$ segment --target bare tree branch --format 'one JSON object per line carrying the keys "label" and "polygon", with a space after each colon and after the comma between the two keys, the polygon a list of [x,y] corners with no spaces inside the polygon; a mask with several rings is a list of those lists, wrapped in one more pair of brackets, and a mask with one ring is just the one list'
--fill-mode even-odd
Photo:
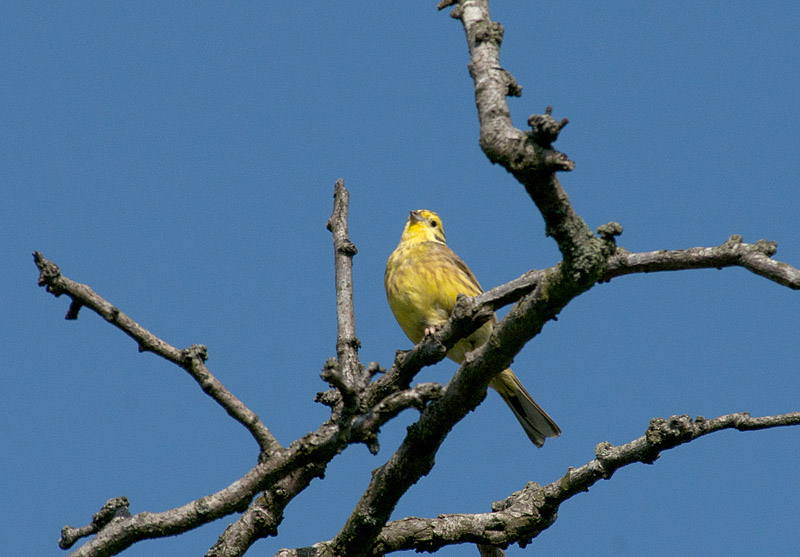
{"label": "bare tree branch", "polygon": [[[242,523],[230,533],[242,534],[240,538],[231,542],[235,545],[243,539],[256,540],[259,534],[272,532],[271,523],[280,521],[282,508],[288,502],[282,498],[289,493],[293,497],[312,479],[321,475],[328,463],[350,443],[362,441],[353,437],[353,428],[338,427],[326,421],[316,432],[310,433],[292,444],[288,449],[283,448],[272,452],[246,474],[224,489],[173,509],[158,513],[141,512],[128,518],[113,520],[97,532],[95,536],[72,554],[81,557],[117,554],[139,540],[179,534],[232,513],[244,511],[258,492],[267,490],[266,498],[262,503],[274,503],[276,508],[268,508],[269,514],[264,521],[263,528],[254,531],[240,530]],[[248,517],[253,518],[261,509],[257,506]],[[279,490],[288,484],[289,489],[285,494]],[[232,541],[226,538],[221,544]]]}
{"label": "bare tree branch", "polygon": [[[72,299],[66,318],[75,320],[84,305],[136,340],[141,351],[150,351],[184,368],[217,403],[249,430],[261,449],[259,464],[223,490],[165,512],[129,514],[127,498],[111,499],[86,527],[64,527],[61,543],[67,548],[83,537],[93,535],[74,555],[111,555],[142,539],[178,534],[235,512],[244,514],[226,529],[208,555],[219,556],[242,555],[257,539],[276,534],[285,506],[313,480],[323,474],[328,463],[351,443],[363,442],[376,453],[379,427],[405,409],[416,408],[421,414],[396,452],[374,474],[359,503],[334,540],[301,550],[283,550],[280,555],[376,555],[401,549],[432,550],[451,543],[477,543],[482,554],[503,554],[499,548],[514,542],[523,546],[555,521],[559,504],[630,462],[654,462],[660,452],[722,428],[753,429],[800,424],[800,412],[756,419],[740,413],[708,420],[683,416],[653,420],[645,436],[618,448],[602,442],[596,449],[596,459],[543,488],[533,483],[494,506],[491,513],[441,516],[435,519],[409,518],[386,524],[394,507],[410,486],[433,468],[435,454],[451,428],[484,399],[489,381],[509,365],[518,352],[574,298],[600,282],[630,273],[731,266],[741,266],[790,288],[800,288],[800,270],[772,259],[776,245],[762,240],[751,246],[735,235],[720,247],[635,254],[616,247],[614,238],[623,230],[614,222],[599,227],[596,237],[574,209],[555,172],[573,170],[575,163],[552,147],[568,120],[554,120],[551,107],[529,118],[530,131],[514,129],[505,96],[522,94],[520,85],[498,62],[504,29],[489,18],[488,0],[440,0],[440,8],[457,4],[452,13],[465,27],[480,125],[480,146],[491,161],[502,165],[523,185],[544,219],[546,233],[556,240],[564,261],[549,269],[535,271],[474,298],[460,298],[448,323],[409,351],[398,353],[391,370],[370,383],[381,367],[372,363],[366,370],[359,360],[353,305],[352,260],[357,251],[348,234],[349,195],[341,179],[335,184],[334,207],[327,227],[333,234],[337,317],[337,358],[326,361],[321,375],[334,389],[318,396],[318,400],[331,407],[331,417],[316,430],[284,449],[254,413],[233,395],[206,369],[207,348],[198,344],[182,350],[162,341],[87,287],[63,276],[57,266],[35,251],[40,284],[56,296],[66,294]],[[488,343],[469,354],[447,386],[428,383],[409,387],[417,371],[444,358],[449,348],[493,317],[494,310],[515,301],[514,306],[496,327]]]}
{"label": "bare tree branch", "polygon": [[204,363],[207,358],[207,349],[201,345],[194,345],[187,349],[181,350],[169,344],[139,325],[119,309],[100,296],[87,285],[74,282],[62,274],[56,264],[48,260],[39,252],[33,252],[34,260],[40,272],[38,284],[57,297],[66,294],[72,301],[67,318],[76,320],[79,307],[86,306],[139,343],[139,352],[152,352],[172,362],[186,370],[209,396],[225,409],[228,414],[246,428],[257,442],[262,452],[269,453],[282,447],[254,412],[253,412],[224,386],[207,368]]}
{"label": "bare tree branch", "polygon": [[[387,521],[394,507],[409,487],[432,468],[435,454],[451,428],[484,399],[488,383],[492,377],[507,367],[512,356],[505,359],[490,352],[488,356],[468,360],[461,369],[467,367],[478,370],[461,376],[459,371],[440,396],[425,407],[418,422],[409,428],[409,433],[401,446],[388,461],[374,472],[370,484],[355,509],[333,543],[334,553],[345,555],[367,555],[382,525]],[[392,370],[370,386],[372,393],[366,400],[372,400],[377,393],[387,397],[393,387],[406,384],[421,367],[439,361],[458,340],[468,335],[493,316],[493,311],[503,304],[538,288],[548,272],[531,271],[508,285],[504,285],[473,299],[461,298],[447,324],[435,333],[427,336],[410,352],[399,356]]]}
{"label": "bare tree branch", "polygon": [[349,205],[349,193],[345,187],[343,180],[339,179],[335,184],[333,213],[326,226],[332,233],[334,242],[337,321],[337,354],[344,380],[348,383],[351,390],[362,388],[369,378],[358,358],[358,350],[360,343],[356,336],[353,300],[352,258],[357,254],[356,246],[350,241],[347,224]]}
{"label": "bare tree branch", "polygon": [[[34,258],[40,273],[39,283],[56,296],[67,294],[72,300],[69,317],[76,318],[79,307],[86,306],[136,340],[142,351],[151,351],[187,370],[210,396],[226,409],[231,416],[245,426],[259,443],[263,462],[227,488],[180,507],[159,513],[141,513],[127,517],[116,516],[112,521],[99,521],[96,516],[91,525],[81,528],[65,527],[60,544],[70,546],[83,536],[97,534],[76,551],[74,555],[112,555],[142,539],[172,535],[186,531],[246,507],[257,492],[268,488],[267,497],[271,494],[284,505],[291,499],[283,500],[274,493],[297,495],[314,477],[320,476],[326,465],[350,440],[348,435],[324,425],[317,433],[307,435],[291,452],[282,448],[257,416],[222,385],[205,367],[206,348],[196,345],[181,351],[152,334],[93,291],[89,286],[77,283],[64,276],[56,265],[35,251]],[[279,520],[282,507],[268,510]],[[270,531],[269,520],[262,520],[262,531]]]}
{"label": "bare tree branch", "polygon": [[381,426],[404,410],[412,407],[422,411],[428,403],[441,397],[442,385],[435,383],[421,383],[412,388],[395,392],[386,397],[371,410],[359,416],[354,422],[354,430],[363,432],[360,437],[365,438],[377,431]]}
{"label": "bare tree branch", "polygon": [[642,253],[631,253],[621,248],[616,250],[614,255],[609,260],[605,280],[628,274],[707,268],[718,268],[740,266],[777,283],[793,289],[800,289],[800,270],[771,258],[777,251],[777,243],[760,240],[754,244],[743,243],[742,236],[737,234],[732,236],[720,246],[708,248],[693,248],[686,250],[664,250]]}
{"label": "bare tree branch", "polygon": [[[334,209],[326,226],[333,236],[335,257],[334,261],[337,316],[337,359],[331,358],[326,362],[320,377],[336,389],[339,395],[329,402],[333,409],[332,420],[343,425],[357,410],[361,391],[369,379],[369,373],[365,371],[358,357],[359,342],[356,336],[353,300],[352,258],[357,252],[356,246],[349,239],[348,226],[349,192],[345,189],[343,179],[338,179],[334,187]],[[294,471],[255,499],[240,519],[228,527],[208,553],[208,557],[216,557],[242,555],[257,539],[276,534],[285,506],[315,478],[323,475],[327,461],[320,463],[311,463]],[[369,444],[378,444],[375,432],[387,418],[380,420],[366,420],[361,417],[359,430],[362,438]],[[377,409],[371,413],[382,415],[386,413]],[[393,416],[409,404],[389,415]],[[357,434],[350,438],[359,439]]]}
{"label": "bare tree branch", "polygon": [[[746,413],[730,414],[711,419],[698,417],[694,420],[685,415],[652,419],[645,435],[626,444],[615,447],[606,442],[599,443],[595,450],[596,458],[576,469],[571,468],[563,477],[545,486],[532,482],[502,501],[493,504],[491,513],[441,515],[433,519],[410,517],[388,523],[381,531],[369,554],[376,555],[411,549],[418,551],[433,552],[447,545],[473,543],[502,549],[515,543],[523,547],[556,521],[560,505],[577,494],[585,492],[599,480],[608,479],[619,469],[634,463],[652,464],[662,452],[690,442],[707,434],[728,429],[747,431],[779,427],[800,425],[800,411],[773,416],[753,417]],[[282,557],[299,557],[303,555],[335,555],[334,542],[324,542],[303,550],[283,550],[277,554]]]}
{"label": "bare tree branch", "polygon": [[[95,537],[89,540],[71,555],[78,557],[85,557],[101,555],[115,555],[140,540],[167,536],[182,533],[231,513],[244,509],[255,494],[273,484],[287,473],[287,469],[296,463],[296,456],[283,449],[274,452],[269,462],[259,464],[235,482],[222,490],[173,509],[158,513],[142,512],[129,517],[113,519],[100,529],[90,533],[96,533]],[[67,542],[63,538],[60,543]]]}
{"label": "bare tree branch", "polygon": [[[441,397],[426,406],[417,422],[408,429],[408,434],[402,444],[383,466],[374,471],[369,485],[346,523],[332,543],[333,553],[337,555],[359,556],[368,555],[380,530],[381,525],[385,524],[398,501],[407,490],[433,467],[435,455],[447,434],[466,414],[478,406],[485,397],[489,380],[510,365],[513,354],[500,350],[485,350],[486,346],[492,345],[496,347],[502,345],[491,341],[471,354],[443,391]],[[421,342],[414,350],[429,342],[442,342],[442,338],[458,320],[465,318],[455,313],[444,329]],[[531,296],[536,296],[543,284],[547,284],[546,273],[540,276],[546,279],[537,284]],[[487,301],[485,305],[490,308],[491,302]]]}
{"label": "bare tree branch", "polygon": [[[473,78],[480,125],[480,145],[489,159],[502,165],[523,184],[545,220],[546,233],[555,239],[564,259],[560,264],[542,273],[534,290],[516,303],[494,330],[489,342],[475,350],[459,369],[439,399],[428,405],[400,447],[385,465],[375,471],[369,486],[345,525],[332,542],[333,553],[356,556],[367,555],[381,524],[385,522],[402,494],[433,466],[434,456],[445,436],[458,421],[482,401],[489,381],[509,364],[524,345],[540,332],[547,321],[555,318],[570,301],[608,276],[609,259],[616,251],[614,237],[622,231],[617,223],[604,224],[595,236],[573,208],[555,173],[573,168],[573,162],[551,147],[567,120],[555,121],[549,106],[544,114],[529,117],[531,131],[526,133],[513,127],[505,96],[521,94],[520,86],[499,63],[499,50],[503,35],[502,26],[490,20],[487,0],[462,0],[451,14],[463,22],[470,53],[470,72]],[[428,359],[411,366],[409,375],[399,372],[397,377],[387,377],[385,381],[414,375],[418,366],[442,357],[448,346],[435,334],[433,339],[424,339],[408,356],[419,356],[425,348],[433,348]],[[393,369],[401,370],[406,361],[399,357]],[[764,258],[756,260],[764,272]]]}
{"label": "bare tree branch", "polygon": [[493,504],[493,512],[467,515],[461,514],[443,515],[434,519],[410,518],[388,523],[382,532],[374,549],[374,555],[410,548],[434,551],[442,546],[457,543],[474,542],[503,547],[517,542],[522,548],[556,521],[560,505],[575,495],[585,492],[600,479],[608,479],[620,468],[635,463],[652,464],[662,452],[692,441],[707,434],[727,429],[744,431],[800,425],[800,411],[786,414],[753,418],[747,413],[728,414],[710,420],[698,416],[694,421],[686,415],[652,419],[645,435],[627,444],[615,447],[605,441],[597,445],[595,459],[576,469],[571,468],[563,477],[543,487],[532,481],[503,501]]}
{"label": "bare tree branch", "polygon": [[462,22],[466,35],[470,56],[469,70],[474,82],[475,96],[480,125],[480,145],[489,160],[503,166],[524,186],[544,218],[547,234],[555,239],[568,267],[586,257],[586,249],[591,246],[592,232],[583,220],[576,214],[567,195],[554,174],[559,171],[571,171],[575,165],[567,156],[550,147],[568,120],[556,121],[551,114],[552,110],[549,106],[544,114],[530,117],[531,132],[524,132],[514,127],[506,100],[507,95],[521,96],[521,88],[507,70],[500,64],[499,54],[504,32],[503,26],[491,20],[487,0],[463,0],[450,14]]}
{"label": "bare tree branch", "polygon": [[129,510],[129,500],[124,496],[111,499],[105,503],[98,513],[92,516],[92,521],[89,525],[78,528],[74,528],[68,525],[62,528],[61,537],[59,540],[59,547],[62,549],[69,549],[78,540],[84,537],[95,534],[101,530],[114,519],[128,518],[131,516]]}
{"label": "bare tree branch", "polygon": [[[258,538],[275,534],[284,507],[316,477],[321,476],[329,460],[349,443],[371,440],[381,425],[406,408],[426,409],[401,449],[375,476],[384,478],[383,486],[391,488],[378,498],[391,505],[419,475],[426,473],[439,444],[451,427],[468,411],[481,401],[485,393],[485,377],[506,365],[506,356],[490,353],[503,345],[509,333],[502,333],[487,355],[477,350],[444,391],[436,384],[423,384],[413,389],[392,389],[379,398],[371,390],[383,377],[369,387],[373,403],[342,429],[325,426],[294,445],[295,451],[262,453],[263,462],[242,478],[221,492],[164,513],[141,513],[132,517],[117,515],[110,521],[94,519],[90,525],[82,528],[65,527],[61,542],[66,548],[85,535],[98,535],[76,551],[76,555],[113,554],[141,539],[180,533],[245,507],[258,491],[266,490],[222,536],[208,555],[241,555]],[[761,241],[754,245],[745,244],[735,236],[718,248],[694,248],[690,250],[633,254],[619,248],[609,258],[606,279],[631,273],[741,265],[782,284],[800,274],[792,266],[770,260],[775,244]],[[421,341],[409,354],[422,353],[419,362],[438,361],[452,344],[478,327],[495,309],[521,296],[525,296],[520,307],[553,297],[542,294],[557,284],[570,283],[559,266],[532,272],[474,298],[461,298],[448,325]],[[43,276],[39,281],[54,293],[67,293],[73,300],[72,306],[86,306],[102,314],[112,316],[108,320],[135,338],[140,338],[151,351],[164,350],[173,355],[175,349],[162,341],[152,342],[147,332],[91,290],[64,277],[55,265],[37,253],[36,259]],[[194,346],[181,352],[180,365],[189,367],[194,377],[203,371],[204,347]],[[547,302],[536,311],[529,311],[528,315],[547,315]],[[512,310],[509,327],[524,314]],[[751,419],[736,427],[754,427],[759,423]],[[370,501],[376,491],[368,489],[365,495]]]}
{"label": "bare tree branch", "polygon": [[279,525],[283,519],[283,510],[297,495],[304,490],[313,479],[323,475],[327,461],[319,463],[311,463],[294,471],[278,481],[254,500],[242,516],[226,529],[211,549],[207,552],[206,557],[237,557],[243,555],[258,539],[277,535]]}
{"label": "bare tree branch", "polygon": [[[337,420],[324,423],[316,432],[308,434],[287,449],[280,447],[263,424],[251,413],[256,428],[254,433],[267,441],[268,450],[262,450],[259,464],[225,489],[177,508],[158,513],[118,514],[106,521],[107,512],[98,513],[90,525],[80,528],[65,527],[61,542],[66,548],[87,535],[96,535],[76,551],[74,555],[110,555],[120,552],[139,540],[178,534],[237,511],[244,511],[243,516],[228,528],[208,555],[241,555],[255,540],[275,533],[285,506],[315,478],[322,475],[328,462],[351,443],[364,442],[376,450],[378,428],[407,407],[421,409],[440,395],[441,386],[433,384],[423,384],[411,389],[396,390],[363,409],[347,399],[361,400],[367,378],[378,371],[378,365],[364,370],[357,358],[352,307],[352,283],[349,260],[352,256],[346,237],[346,191],[340,181],[337,185],[338,200],[331,226],[334,232],[337,258],[348,260],[346,267],[337,277],[342,313],[342,332],[337,347],[340,357],[350,365],[347,377],[339,368],[340,360],[331,360],[322,374],[338,388],[346,412],[334,409]],[[199,345],[180,351],[140,326],[85,285],[78,284],[62,275],[58,267],[37,252],[35,258],[40,274],[39,283],[56,295],[66,294],[73,300],[71,313],[78,315],[75,309],[85,305],[137,340],[144,350],[152,351],[181,366],[196,378],[203,388],[238,420],[247,422],[249,410],[221,385],[205,367],[206,348]],[[253,500],[258,491],[263,491],[261,496]]]}

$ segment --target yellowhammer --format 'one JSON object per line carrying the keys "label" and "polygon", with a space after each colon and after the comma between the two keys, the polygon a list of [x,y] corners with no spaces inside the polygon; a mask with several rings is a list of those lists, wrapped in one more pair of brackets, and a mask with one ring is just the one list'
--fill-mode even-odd
{"label": "yellowhammer", "polygon": [[[418,343],[428,330],[442,325],[448,321],[459,293],[472,297],[483,291],[469,267],[447,246],[441,220],[436,213],[426,210],[411,211],[399,244],[388,260],[384,280],[388,302],[400,326],[412,342]],[[561,432],[557,425],[532,398],[510,368],[503,371],[490,382],[490,386],[500,394],[516,416],[528,436],[536,446],[542,446],[545,438],[558,436]],[[463,362],[466,353],[487,342],[496,322],[493,318],[468,337],[459,341],[448,352],[447,357],[459,364]]]}

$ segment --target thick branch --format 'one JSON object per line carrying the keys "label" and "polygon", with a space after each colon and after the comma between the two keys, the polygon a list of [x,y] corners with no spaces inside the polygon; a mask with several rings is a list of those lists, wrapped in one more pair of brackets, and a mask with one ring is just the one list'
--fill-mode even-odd
{"label": "thick branch", "polygon": [[[376,401],[373,407],[353,419],[352,428],[339,429],[326,426],[293,446],[294,454],[276,453],[226,490],[164,513],[141,513],[129,519],[118,519],[107,525],[94,524],[80,529],[65,528],[64,544],[99,531],[99,535],[78,550],[77,555],[93,555],[97,552],[118,551],[141,539],[179,533],[220,517],[246,505],[258,491],[273,486],[220,539],[221,547],[246,549],[254,540],[274,532],[285,504],[323,470],[329,459],[350,442],[363,441],[391,417],[408,407],[424,408],[432,399],[444,398],[423,414],[401,449],[376,476],[389,491],[369,489],[370,498],[380,494],[385,504],[392,506],[410,484],[428,471],[439,443],[459,419],[483,399],[487,378],[510,362],[511,353],[544,325],[546,315],[555,316],[560,303],[556,304],[564,284],[575,284],[556,267],[540,271],[530,271],[521,277],[474,298],[462,298],[448,325],[422,341],[414,350],[422,350],[426,344],[442,347],[437,362],[457,339],[478,327],[491,312],[517,297],[528,294],[496,328],[496,338],[474,354],[442,393],[436,385],[421,385],[410,391],[394,390],[394,395]],[[739,237],[735,236],[720,247],[635,254],[619,249],[609,259],[608,278],[632,273],[740,265],[782,284],[795,285],[800,272],[788,265],[769,259],[775,250],[774,244],[762,241],[752,245],[742,243]],[[48,290],[75,295],[74,305],[99,306],[101,311],[106,302],[85,285],[78,285],[60,274],[56,266],[39,255],[37,259],[47,277],[42,283],[49,286]],[[182,361],[197,372],[203,369],[204,348],[193,347],[181,352]],[[741,428],[769,427],[766,422],[751,418],[734,426]],[[117,311],[119,327],[127,327],[130,319]],[[516,330],[521,322],[527,322],[521,338]],[[315,460],[321,463],[318,469],[309,463]],[[150,334],[142,328],[141,337]]]}
{"label": "thick branch", "polygon": [[[555,319],[559,312],[574,298],[584,292],[593,284],[574,280],[574,276],[562,263],[554,267],[529,275],[526,280],[535,280],[535,289],[518,302],[495,328],[488,343],[474,351],[448,384],[441,397],[427,407],[416,424],[410,428],[406,440],[388,462],[376,471],[368,488],[351,517],[333,543],[337,551],[351,555],[364,555],[370,538],[378,534],[378,524],[387,519],[399,499],[408,488],[431,469],[435,453],[446,435],[455,424],[482,401],[489,381],[500,371],[508,366],[523,346],[539,333],[548,320]],[[762,271],[773,267],[768,262],[769,244],[764,242],[753,246],[738,247],[726,244],[717,250],[722,253],[733,249],[737,254],[726,256],[730,265],[752,266],[754,260]],[[446,348],[442,340],[445,333],[460,318],[455,311],[448,326],[420,343],[411,354],[423,349],[429,343],[439,343],[439,357]],[[618,233],[620,227],[610,225],[604,228],[602,252],[609,261],[624,261],[613,256],[613,233]],[[702,266],[693,255],[683,259],[683,268],[689,269],[704,266],[717,266],[723,259],[707,257]],[[671,268],[678,268],[680,257],[672,257]],[[792,268],[782,263],[780,269]],[[601,280],[599,273],[594,279]],[[625,250],[616,250],[623,255]]]}
{"label": "thick branch", "polygon": [[[488,343],[471,354],[444,390],[441,397],[428,405],[422,413],[417,423],[409,427],[406,439],[388,461],[374,472],[370,484],[347,522],[333,542],[335,553],[350,556],[367,555],[377,536],[402,495],[417,481],[432,469],[435,455],[447,434],[466,414],[476,408],[484,398],[489,381],[509,365],[513,357],[525,341],[520,342],[516,351],[512,353],[496,348],[502,345],[490,339]],[[544,308],[557,313],[556,306],[550,307],[547,299],[546,289],[553,279],[550,275],[561,277],[562,265],[536,274],[537,280],[534,291],[523,299],[544,300]],[[445,328],[455,325],[461,317],[455,312]],[[564,296],[559,298],[553,293],[553,301],[566,303]],[[469,307],[468,301],[464,299],[460,305]],[[437,337],[444,333],[444,329],[432,336]]]}
{"label": "thick branch", "polygon": [[[565,260],[539,284],[534,292],[511,310],[510,314],[518,317],[505,326],[501,323],[488,343],[474,353],[474,359],[468,359],[448,385],[442,397],[427,407],[400,447],[384,466],[375,471],[370,484],[353,513],[334,541],[334,552],[349,555],[365,555],[402,494],[433,466],[434,456],[445,436],[458,421],[481,402],[492,377],[507,367],[520,348],[531,338],[573,298],[591,287],[603,274],[606,258],[611,251],[611,242],[595,238],[583,220],[577,215],[555,176],[555,171],[572,169],[572,162],[550,147],[566,121],[555,122],[550,114],[531,118],[532,132],[526,134],[513,127],[505,98],[508,93],[519,94],[519,86],[499,64],[499,50],[503,32],[502,26],[491,21],[486,0],[464,0],[453,12],[464,25],[470,52],[470,71],[475,83],[475,92],[481,128],[481,146],[492,162],[500,163],[523,183],[545,219],[547,233],[555,238]],[[385,382],[410,380],[418,368],[398,357],[398,362],[386,377]],[[448,345],[439,338],[425,339],[410,355],[412,359],[436,341],[430,360],[443,357]],[[385,385],[379,379],[376,391]],[[408,373],[401,369],[408,364]]]}
{"label": "thick branch", "polygon": [[[745,431],[800,425],[800,411],[775,416],[753,417],[746,413],[731,414],[708,420],[702,417],[692,420],[687,416],[674,416],[669,419],[654,418],[643,436],[627,444],[615,447],[605,441],[597,445],[595,459],[576,469],[571,468],[563,477],[543,487],[531,481],[521,490],[494,504],[490,513],[441,515],[433,519],[410,517],[388,523],[381,531],[370,554],[380,555],[396,551],[413,549],[417,551],[434,552],[446,545],[473,543],[504,548],[515,542],[524,548],[535,537],[555,522],[560,505],[575,495],[585,492],[601,479],[609,479],[617,469],[637,462],[651,464],[659,457],[660,453],[714,432],[729,429]],[[328,555],[334,546],[332,541],[315,545],[308,555]],[[298,557],[306,554],[296,550],[283,550],[278,554],[282,557]]]}
{"label": "thick branch", "polygon": [[269,430],[251,410],[225,387],[207,368],[204,363],[207,357],[205,346],[198,345],[182,350],[167,343],[139,325],[119,309],[100,296],[87,285],[75,282],[64,276],[56,264],[48,260],[39,252],[33,252],[34,260],[40,272],[38,284],[57,297],[65,294],[73,300],[66,318],[77,319],[78,308],[85,306],[138,342],[140,352],[150,351],[176,364],[186,370],[209,396],[224,408],[229,415],[244,426],[258,443],[262,452],[271,452],[281,447]]}
{"label": "thick branch", "polygon": [[514,127],[506,100],[507,95],[521,96],[521,88],[507,70],[500,64],[499,54],[504,32],[502,25],[491,20],[487,0],[464,0],[451,14],[460,19],[464,27],[470,54],[469,70],[473,79],[480,126],[480,145],[487,157],[494,163],[501,164],[524,186],[544,218],[547,234],[555,239],[567,265],[571,267],[574,260],[578,269],[583,265],[582,260],[593,255],[592,232],[574,210],[568,196],[555,175],[557,171],[568,171],[574,169],[574,163],[563,154],[552,149],[552,144],[568,120],[557,121],[551,116],[552,109],[548,107],[545,114],[530,116],[531,131],[525,132]]}

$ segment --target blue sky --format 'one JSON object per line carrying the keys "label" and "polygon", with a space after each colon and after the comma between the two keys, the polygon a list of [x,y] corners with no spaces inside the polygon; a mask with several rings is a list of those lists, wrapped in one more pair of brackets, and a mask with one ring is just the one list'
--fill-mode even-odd
{"label": "blue sky", "polygon": [[[429,208],[442,215],[450,244],[488,288],[558,261],[558,252],[521,186],[481,154],[463,28],[429,2],[407,3],[48,3],[9,2],[0,7],[0,155],[3,310],[0,341],[5,381],[0,428],[7,554],[59,555],[56,543],[63,524],[82,525],[112,496],[127,495],[133,512],[165,510],[227,486],[256,462],[256,445],[184,372],[150,354],[139,354],[133,341],[85,309],[76,323],[63,320],[69,302],[40,290],[30,252],[38,250],[172,345],[207,344],[211,371],[260,416],[284,444],[314,429],[328,414],[312,397],[326,387],[317,376],[326,358],[336,354],[332,241],[326,227],[335,179],[342,177],[351,193],[350,234],[359,250],[354,267],[357,328],[363,361],[390,366],[395,350],[410,347],[384,300],[382,272],[410,209]],[[625,226],[619,243],[633,252],[718,245],[735,233],[779,242],[778,259],[800,266],[799,7],[796,2],[649,4],[496,2],[492,14],[506,29],[501,61],[523,86],[523,97],[509,102],[517,126],[549,104],[557,117],[571,119],[556,146],[577,162],[575,171],[560,177],[576,208],[592,227],[614,220]],[[742,410],[758,415],[800,410],[798,294],[738,268],[624,277],[596,287],[575,301],[518,355],[513,368],[565,433],[536,450],[494,393],[453,431],[438,455],[436,468],[402,499],[395,516],[484,511],[531,480],[546,484],[590,460],[597,442],[625,443],[641,435],[652,417],[684,413],[710,417]],[[800,430],[785,429],[755,433],[722,432],[666,453],[653,466],[633,465],[563,505],[557,522],[524,551],[512,546],[507,554],[783,555],[800,552]],[[379,457],[352,446],[287,509],[279,538],[259,541],[251,552],[263,555],[333,537],[376,468],[389,456],[415,416],[411,411],[383,429]],[[125,555],[202,555],[234,516],[183,536],[140,543]],[[445,382],[456,366],[447,361],[421,373],[420,380]],[[473,547],[442,550],[444,556],[477,554]]]}

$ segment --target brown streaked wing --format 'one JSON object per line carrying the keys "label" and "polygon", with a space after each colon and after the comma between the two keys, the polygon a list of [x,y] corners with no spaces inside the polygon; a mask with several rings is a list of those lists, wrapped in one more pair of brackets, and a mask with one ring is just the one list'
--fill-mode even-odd
{"label": "brown streaked wing", "polygon": [[466,289],[458,291],[468,296],[474,296],[483,292],[479,282],[472,271],[462,259],[445,244],[435,243],[431,246],[431,256],[437,256],[448,261],[459,271],[457,279],[458,283],[463,284]]}

